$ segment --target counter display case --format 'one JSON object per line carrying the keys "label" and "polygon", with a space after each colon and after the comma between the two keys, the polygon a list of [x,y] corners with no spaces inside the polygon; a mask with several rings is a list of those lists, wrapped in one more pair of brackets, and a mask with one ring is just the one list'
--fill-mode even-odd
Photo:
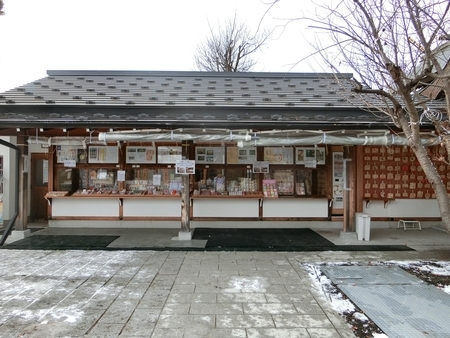
{"label": "counter display case", "polygon": [[281,196],[286,195],[293,195],[294,193],[294,171],[292,170],[274,170],[272,175],[274,180],[276,181],[277,185],[278,194]]}
{"label": "counter display case", "polygon": [[74,195],[87,195],[94,194],[98,195],[115,193],[116,194],[118,193],[117,176],[117,169],[97,168],[82,168],[80,169],[73,169],[73,171],[77,173],[78,182],[77,187],[74,191]]}
{"label": "counter display case", "polygon": [[308,168],[302,168],[298,169],[271,169],[269,173],[264,175],[264,179],[269,180],[274,180],[276,183],[276,189],[279,196],[310,196],[322,197],[327,196],[326,185],[327,180],[326,173],[326,168],[316,168],[312,169]]}
{"label": "counter display case", "polygon": [[295,186],[295,194],[298,196],[327,196],[326,185],[326,172],[325,168],[310,169],[305,168],[305,169],[296,169]]}
{"label": "counter display case", "polygon": [[219,169],[211,168],[197,169],[195,177],[195,186],[194,195],[226,195],[237,196],[258,194],[259,188],[257,177],[249,166],[244,168],[235,168]]}
{"label": "counter display case", "polygon": [[181,190],[181,175],[175,174],[175,168],[139,168],[139,169],[126,170],[126,176],[125,187],[127,195],[179,195]]}
{"label": "counter display case", "polygon": [[[227,218],[252,219],[276,219],[317,217],[328,218],[327,171],[325,166],[310,168],[303,164],[297,164],[294,158],[294,148],[266,147],[262,148],[254,147],[242,148],[232,147],[227,153],[227,146],[196,145],[197,150],[192,149],[190,154],[197,163],[194,174],[189,175],[190,189],[190,216],[194,219],[223,219]],[[55,162],[53,183],[53,190],[68,193],[47,197],[52,208],[51,217],[56,220],[72,219],[125,220],[177,220],[181,218],[182,188],[183,174],[176,174],[175,161],[181,157],[181,147],[176,145],[157,145],[145,143],[141,144],[124,145],[121,150],[117,146],[99,147],[88,147],[88,160],[84,162],[76,161],[73,168],[62,167],[69,163]],[[264,170],[254,171],[255,163],[264,163]],[[208,161],[205,156],[214,156],[218,161]],[[76,156],[74,152],[66,152],[71,156]],[[115,149],[119,149],[117,156]]]}
{"label": "counter display case", "polygon": [[55,186],[55,190],[60,191],[65,191],[71,193],[75,191],[79,188],[79,172],[77,169],[69,168],[58,168],[56,171]]}

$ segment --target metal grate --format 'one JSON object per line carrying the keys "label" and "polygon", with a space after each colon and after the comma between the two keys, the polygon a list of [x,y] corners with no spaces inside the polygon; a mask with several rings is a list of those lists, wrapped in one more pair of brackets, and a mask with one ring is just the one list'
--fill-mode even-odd
{"label": "metal grate", "polygon": [[320,270],[337,285],[344,284],[423,284],[423,281],[400,268],[396,266],[339,266],[337,267],[324,267]]}
{"label": "metal grate", "polygon": [[425,283],[418,278],[397,267],[379,266],[336,266],[321,268],[321,271],[337,285],[344,294],[348,297],[390,337],[406,337],[410,338],[423,337],[450,337],[450,295],[435,287]]}

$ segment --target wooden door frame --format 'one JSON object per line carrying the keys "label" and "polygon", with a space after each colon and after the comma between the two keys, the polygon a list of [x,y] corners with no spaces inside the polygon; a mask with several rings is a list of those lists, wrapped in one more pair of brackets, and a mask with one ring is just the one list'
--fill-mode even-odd
{"label": "wooden door frame", "polygon": [[[30,214],[30,218],[34,218],[33,212],[32,211],[35,203],[34,201],[36,185],[35,173],[36,167],[36,161],[39,160],[46,160],[48,161],[49,173],[48,178],[50,182],[52,176],[50,174],[50,164],[49,157],[48,153],[31,153],[30,178]],[[47,220],[49,219],[49,214],[50,208],[47,204],[47,207],[45,213],[46,214],[44,219]],[[49,185],[47,182],[47,192],[49,188]]]}

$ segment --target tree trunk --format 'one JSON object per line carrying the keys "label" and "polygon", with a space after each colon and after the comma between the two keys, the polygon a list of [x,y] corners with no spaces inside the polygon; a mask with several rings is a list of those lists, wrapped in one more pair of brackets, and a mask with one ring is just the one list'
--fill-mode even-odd
{"label": "tree trunk", "polygon": [[427,152],[426,148],[422,144],[416,143],[412,143],[411,148],[415,154],[417,159],[423,170],[427,178],[430,182],[435,193],[441,216],[443,226],[445,227],[448,232],[450,232],[450,206],[447,188],[441,178],[439,173]]}

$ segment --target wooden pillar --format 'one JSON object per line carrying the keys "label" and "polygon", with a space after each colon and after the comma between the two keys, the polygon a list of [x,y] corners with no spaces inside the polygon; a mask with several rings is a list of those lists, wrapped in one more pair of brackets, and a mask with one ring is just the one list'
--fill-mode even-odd
{"label": "wooden pillar", "polygon": [[181,205],[181,232],[190,232],[190,218],[189,220],[190,214],[190,182],[189,175],[183,175],[182,178],[182,182]]}
{"label": "wooden pillar", "polygon": [[[185,173],[182,177],[181,203],[181,230],[179,234],[179,239],[191,239],[190,224],[190,175]],[[186,141],[182,146],[182,157],[185,161],[191,158],[192,146],[192,141]]]}
{"label": "wooden pillar", "polygon": [[348,226],[348,231],[353,232],[355,231],[355,217],[354,217],[356,210],[356,193],[357,191],[356,186],[357,168],[357,164],[355,155],[356,151],[355,150],[355,146],[350,147],[350,153],[351,161],[349,164],[350,169],[349,176],[349,186],[350,190],[349,195],[348,221],[349,219]]}
{"label": "wooden pillar", "polygon": [[354,146],[344,146],[344,152],[343,157],[345,164],[345,184],[343,194],[343,208],[344,206],[343,215],[343,232],[351,232],[355,231],[354,217],[355,211],[355,175]]}
{"label": "wooden pillar", "polygon": [[18,215],[17,219],[15,223],[15,231],[24,231],[27,229],[28,213],[28,198],[29,194],[28,183],[28,176],[30,161],[28,157],[28,150],[27,137],[23,135],[19,135],[17,139],[18,148],[20,149],[19,168],[19,176],[18,178],[19,192],[18,202],[19,200],[18,211]]}

